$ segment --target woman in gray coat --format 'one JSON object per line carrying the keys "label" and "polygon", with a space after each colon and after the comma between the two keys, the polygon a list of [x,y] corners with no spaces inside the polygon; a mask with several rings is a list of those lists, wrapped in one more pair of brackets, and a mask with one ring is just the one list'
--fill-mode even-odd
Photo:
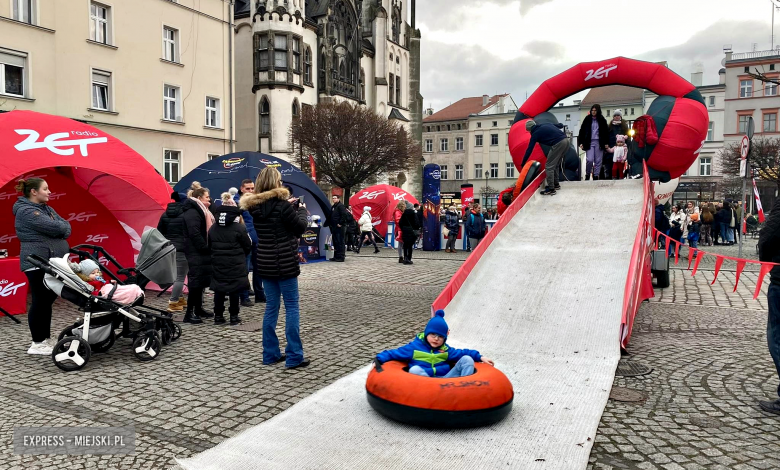
{"label": "woman in gray coat", "polygon": [[70,224],[56,213],[47,203],[51,192],[46,181],[40,178],[31,178],[20,181],[15,190],[22,193],[13,207],[16,234],[20,243],[20,267],[27,277],[32,300],[28,313],[28,323],[32,338],[32,342],[27,354],[50,355],[55,342],[51,338],[50,330],[53,304],[58,296],[43,285],[44,272],[27,261],[28,256],[34,254],[44,258],[62,257],[69,252],[69,246],[66,240],[71,234]]}

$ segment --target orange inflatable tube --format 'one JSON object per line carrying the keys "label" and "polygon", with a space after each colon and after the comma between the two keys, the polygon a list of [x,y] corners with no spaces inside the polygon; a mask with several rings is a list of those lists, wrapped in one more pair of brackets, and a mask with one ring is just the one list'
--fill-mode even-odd
{"label": "orange inflatable tube", "polygon": [[483,426],[495,423],[508,415],[511,410],[514,393],[511,383],[502,372],[486,363],[475,363],[475,373],[469,376],[448,379],[425,377],[408,373],[408,364],[396,361],[390,361],[370,370],[366,384],[367,397],[370,405],[378,412],[391,419],[413,425],[432,428],[458,428]]}

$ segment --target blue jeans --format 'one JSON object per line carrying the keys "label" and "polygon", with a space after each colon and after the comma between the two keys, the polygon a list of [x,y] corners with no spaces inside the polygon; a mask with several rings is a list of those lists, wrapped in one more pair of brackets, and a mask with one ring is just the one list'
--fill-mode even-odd
{"label": "blue jeans", "polygon": [[689,240],[689,245],[690,247],[695,249],[698,248],[698,240],[690,239]]}
{"label": "blue jeans", "polygon": [[727,225],[725,224],[721,224],[720,228],[721,238],[721,243],[733,242],[734,241],[733,234],[733,229]]}
{"label": "blue jeans", "polygon": [[[474,365],[474,360],[469,356],[463,356],[443,378],[454,378],[468,376],[474,374],[475,370]],[[426,377],[430,377],[426,371],[421,366],[413,366],[409,369],[409,373]]]}
{"label": "blue jeans", "polygon": [[287,343],[285,351],[286,355],[286,366],[291,367],[299,364],[304,360],[303,349],[299,329],[299,303],[298,282],[297,278],[281,280],[262,279],[266,297],[266,307],[263,322],[263,334],[262,338],[263,352],[263,364],[270,364],[280,359],[281,355],[276,329],[280,307],[280,298],[283,297],[286,311],[285,326],[285,334]]}
{"label": "blue jeans", "polygon": [[[770,283],[767,294],[768,308],[767,340],[769,351],[775,365],[779,378],[780,376],[780,285]],[[780,385],[778,388],[778,396],[780,396]]]}

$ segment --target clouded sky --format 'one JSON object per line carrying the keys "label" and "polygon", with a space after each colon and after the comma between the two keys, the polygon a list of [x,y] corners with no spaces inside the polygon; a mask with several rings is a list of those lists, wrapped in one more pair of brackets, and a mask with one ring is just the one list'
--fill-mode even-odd
{"label": "clouded sky", "polygon": [[[772,1],[780,5],[780,0],[447,0],[417,0],[417,26],[422,32],[422,91],[426,108],[431,104],[436,111],[464,97],[510,92],[519,106],[544,80],[580,62],[622,56],[651,61],[667,61],[671,69],[690,81],[690,74],[699,66],[704,73],[703,84],[717,84],[724,45],[731,44],[735,52],[749,52],[757,42],[756,50],[769,50],[771,46]],[[776,15],[775,47],[780,39],[780,9]]]}

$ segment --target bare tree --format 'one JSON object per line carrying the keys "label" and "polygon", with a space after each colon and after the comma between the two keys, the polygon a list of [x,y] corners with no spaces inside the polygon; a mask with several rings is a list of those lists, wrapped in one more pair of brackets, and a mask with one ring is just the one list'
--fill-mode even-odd
{"label": "bare tree", "polygon": [[[406,170],[418,164],[421,156],[421,148],[406,129],[366,107],[358,106],[345,102],[338,103],[328,102],[306,109],[299,118],[293,121],[289,133],[291,141],[298,145],[304,155],[312,155],[315,161],[318,178],[324,177],[327,181],[345,189],[344,200],[348,201],[353,187],[358,186],[384,173],[392,173]],[[303,165],[303,170],[309,173],[308,165]]]}
{"label": "bare tree", "polygon": [[[780,138],[773,138],[757,137],[752,140],[749,160],[750,166],[755,172],[757,179],[760,180],[774,183],[780,190],[780,161],[778,157],[780,156]],[[719,165],[724,177],[738,177],[739,173],[741,156],[740,151],[740,142],[735,142],[725,146],[720,152]]]}

